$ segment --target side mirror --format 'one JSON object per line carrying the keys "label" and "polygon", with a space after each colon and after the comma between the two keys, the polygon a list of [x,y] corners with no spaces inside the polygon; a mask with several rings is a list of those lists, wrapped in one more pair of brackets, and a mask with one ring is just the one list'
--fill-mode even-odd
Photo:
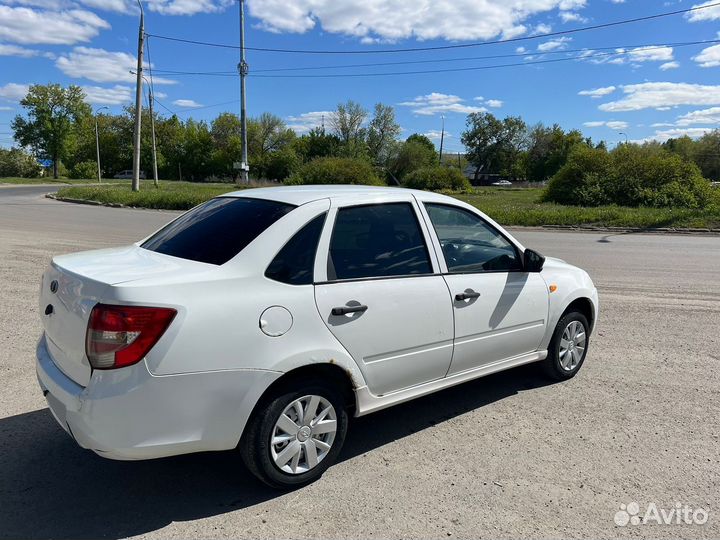
{"label": "side mirror", "polygon": [[527,272],[540,272],[543,268],[543,266],[546,258],[539,253],[533,250],[529,249],[525,249],[524,253],[523,262],[524,270]]}

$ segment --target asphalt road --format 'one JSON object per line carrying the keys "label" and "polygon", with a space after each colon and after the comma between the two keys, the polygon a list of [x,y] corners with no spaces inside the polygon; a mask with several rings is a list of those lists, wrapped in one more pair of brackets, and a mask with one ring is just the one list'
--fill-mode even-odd
{"label": "asphalt road", "polygon": [[[586,363],[578,377],[563,384],[546,384],[533,365],[498,374],[354,421],[341,459],[316,484],[288,494],[271,491],[252,478],[232,452],[129,463],[108,461],[77,447],[53,421],[34,378],[34,347],[41,328],[36,303],[40,275],[53,254],[128,243],[143,237],[169,220],[170,213],[73,205],[43,199],[46,187],[0,188],[0,537],[45,538],[85,537],[220,538],[364,538],[531,537],[710,538],[720,536],[720,361],[720,238],[664,235],[614,235],[518,230],[516,234],[526,245],[586,268],[600,289],[601,315]],[[705,525],[615,525],[613,518],[622,505],[634,501],[669,511],[678,503],[710,512]]]}

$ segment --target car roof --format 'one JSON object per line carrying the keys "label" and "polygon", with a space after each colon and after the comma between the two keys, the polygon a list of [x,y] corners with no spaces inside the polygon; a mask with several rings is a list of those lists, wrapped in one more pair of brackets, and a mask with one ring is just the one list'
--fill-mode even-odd
{"label": "car roof", "polygon": [[457,200],[447,196],[435,193],[398,187],[382,186],[348,185],[313,185],[291,186],[282,185],[275,187],[255,188],[239,190],[221,195],[225,197],[249,197],[282,202],[299,206],[320,199],[345,199],[355,201],[366,198],[370,201],[378,199],[406,199],[411,195],[423,200],[433,200],[457,203]]}

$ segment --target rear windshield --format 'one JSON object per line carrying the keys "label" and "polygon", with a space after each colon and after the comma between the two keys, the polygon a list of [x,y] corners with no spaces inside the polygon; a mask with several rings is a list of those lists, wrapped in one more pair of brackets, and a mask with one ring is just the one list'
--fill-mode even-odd
{"label": "rear windshield", "polygon": [[294,208],[294,205],[273,201],[250,198],[223,197],[211,200],[189,211],[159,231],[143,243],[141,247],[159,253],[200,262],[221,265],[228,261],[240,252],[267,228]]}

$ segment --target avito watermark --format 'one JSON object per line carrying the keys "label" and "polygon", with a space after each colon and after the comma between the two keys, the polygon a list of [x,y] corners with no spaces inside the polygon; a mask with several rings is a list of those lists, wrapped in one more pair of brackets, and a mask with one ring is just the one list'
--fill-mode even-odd
{"label": "avito watermark", "polygon": [[634,501],[627,504],[620,504],[620,510],[614,515],[614,521],[617,526],[623,527],[629,525],[635,526],[643,524],[674,525],[703,525],[709,520],[709,510],[702,508],[694,508],[686,504],[677,502],[672,506],[668,508],[659,507],[656,503],[650,502],[643,512],[639,503]]}

